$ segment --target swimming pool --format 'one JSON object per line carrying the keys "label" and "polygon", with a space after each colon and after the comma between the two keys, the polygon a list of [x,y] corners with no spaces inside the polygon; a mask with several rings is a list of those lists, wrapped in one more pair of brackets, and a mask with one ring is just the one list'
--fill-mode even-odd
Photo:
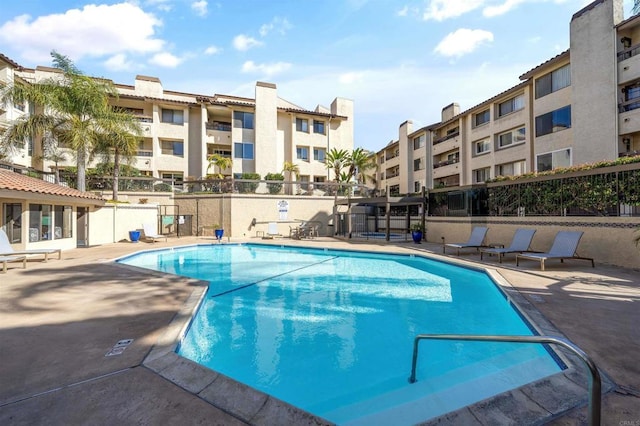
{"label": "swimming pool", "polygon": [[255,245],[212,245],[145,253],[127,258],[121,262],[211,281],[208,293],[178,351],[182,355],[267,393],[339,424],[413,424],[560,371],[560,367],[542,346],[470,342],[423,342],[416,384],[408,384],[413,337],[418,333],[532,334],[531,330],[493,282],[484,273],[418,257]]}

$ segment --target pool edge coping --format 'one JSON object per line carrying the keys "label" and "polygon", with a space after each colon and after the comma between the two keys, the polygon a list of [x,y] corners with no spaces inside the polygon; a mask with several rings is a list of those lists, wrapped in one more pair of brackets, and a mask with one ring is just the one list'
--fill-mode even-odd
{"label": "pool edge coping", "polygon": [[[334,423],[249,386],[179,355],[175,352],[207,292],[208,282],[182,277],[188,284],[197,285],[143,360],[142,365],[186,391],[246,423],[259,425],[282,424],[302,424],[333,425]],[[573,354],[558,351],[554,346],[553,353],[564,362],[567,368],[550,376],[495,395],[459,409],[426,420],[420,425],[453,424],[464,422],[470,424],[489,424],[499,418],[517,420],[529,419],[529,423],[542,424],[549,422],[572,410],[587,405],[588,391],[586,385],[589,379],[585,365]],[[540,334],[567,338],[495,268],[430,252],[402,253],[358,249],[330,248],[337,251],[392,254],[404,256],[418,256],[480,271],[485,272],[517,312]],[[143,270],[152,275],[165,273],[116,262],[121,259],[145,252],[167,250],[163,248],[144,250],[114,259],[113,263],[122,267]],[[603,370],[599,369],[602,380],[602,395],[615,389],[615,384]],[[261,242],[256,244],[324,250],[323,248]],[[172,249],[214,244],[208,243],[199,243],[169,248]],[[245,245],[248,243],[231,243],[235,245]]]}

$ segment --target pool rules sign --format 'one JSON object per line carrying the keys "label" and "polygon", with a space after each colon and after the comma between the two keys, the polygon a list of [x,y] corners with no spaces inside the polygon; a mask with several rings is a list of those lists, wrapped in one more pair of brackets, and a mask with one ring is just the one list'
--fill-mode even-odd
{"label": "pool rules sign", "polygon": [[288,216],[289,206],[289,202],[286,200],[279,200],[277,204],[278,212],[279,216],[279,220],[287,220]]}

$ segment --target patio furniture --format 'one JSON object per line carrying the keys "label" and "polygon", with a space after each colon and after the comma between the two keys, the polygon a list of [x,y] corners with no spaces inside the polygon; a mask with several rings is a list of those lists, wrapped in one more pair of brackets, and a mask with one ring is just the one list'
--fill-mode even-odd
{"label": "patio furniture", "polygon": [[446,247],[451,247],[457,249],[457,255],[459,255],[461,249],[466,248],[474,248],[478,249],[482,247],[487,247],[484,244],[484,240],[486,236],[488,229],[487,227],[473,227],[470,237],[468,241],[464,243],[448,243],[443,245],[443,253],[446,253]]}
{"label": "patio furniture", "polygon": [[0,256],[32,255],[44,255],[44,262],[48,262],[48,256],[51,254],[58,253],[58,259],[61,259],[61,249],[48,248],[38,249],[15,250],[11,244],[4,230],[0,230]]}
{"label": "patio furniture", "polygon": [[3,265],[2,272],[5,273],[7,272],[7,263],[19,261],[23,261],[23,269],[26,269],[26,263],[27,257],[25,256],[0,256],[0,261]]}
{"label": "patio furniture", "polygon": [[167,236],[159,234],[153,229],[153,225],[148,223],[143,223],[144,238],[148,240],[151,240],[151,242],[155,242],[157,240],[163,239],[167,242]]}
{"label": "patio furniture", "polygon": [[519,266],[519,259],[524,259],[539,260],[541,265],[541,270],[545,271],[545,261],[549,259],[559,259],[563,263],[565,259],[578,259],[591,261],[593,267],[595,267],[594,258],[582,257],[577,255],[577,247],[583,234],[583,231],[559,231],[556,235],[551,248],[547,253],[531,253],[527,252],[516,255],[516,266]]}
{"label": "patio furniture", "polygon": [[536,231],[535,229],[517,229],[514,235],[511,243],[509,247],[503,248],[498,247],[482,248],[480,250],[481,261],[483,258],[483,254],[486,253],[490,255],[498,255],[499,263],[502,263],[502,258],[505,254],[512,253],[520,253],[529,251],[532,239]]}

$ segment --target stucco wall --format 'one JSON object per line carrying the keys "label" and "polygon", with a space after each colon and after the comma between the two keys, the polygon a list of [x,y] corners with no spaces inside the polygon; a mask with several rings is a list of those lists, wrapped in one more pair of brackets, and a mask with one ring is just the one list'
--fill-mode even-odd
{"label": "stucco wall", "polygon": [[158,222],[158,207],[156,204],[134,205],[121,204],[123,205],[106,205],[90,212],[89,217],[89,232],[88,241],[89,245],[98,245],[121,241],[122,240],[129,240],[129,231],[134,230],[142,230],[144,223],[151,223],[156,230]]}
{"label": "stucco wall", "polygon": [[[334,199],[330,197],[296,196],[286,196],[280,197],[249,194],[226,194],[222,195],[177,196],[174,203],[180,208],[180,214],[193,215],[193,235],[202,234],[202,226],[210,227],[214,224],[223,224],[226,237],[254,237],[260,232],[267,232],[269,222],[276,222],[280,234],[289,236],[289,226],[296,226],[302,221],[312,222],[318,226],[319,235],[326,235],[328,223],[332,218]],[[289,203],[287,218],[281,221],[279,217],[278,202],[283,200]]]}
{"label": "stucco wall", "polygon": [[633,242],[634,231],[640,228],[640,218],[624,217],[500,217],[474,218],[433,217],[427,217],[427,241],[441,243],[444,236],[446,243],[467,241],[473,226],[485,226],[489,227],[486,243],[501,243],[508,247],[517,228],[531,228],[537,230],[532,242],[532,249],[538,251],[548,251],[557,232],[563,230],[575,230],[585,232],[578,247],[578,255],[594,258],[596,263],[616,265],[628,268],[640,269],[640,249],[635,246]]}

